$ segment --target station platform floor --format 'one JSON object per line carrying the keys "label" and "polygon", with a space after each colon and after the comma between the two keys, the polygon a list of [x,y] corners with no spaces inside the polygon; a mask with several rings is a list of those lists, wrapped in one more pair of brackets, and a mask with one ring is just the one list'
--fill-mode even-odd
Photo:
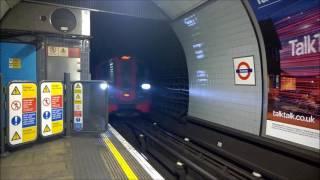
{"label": "station platform floor", "polygon": [[131,146],[110,124],[108,130],[102,133],[83,133],[75,134],[70,137],[59,138],[45,142],[31,145],[33,146],[21,148],[12,152],[7,156],[0,159],[0,180],[37,179],[72,179],[76,180],[99,179],[147,179],[145,180],[154,179],[160,180],[164,179],[147,161],[144,157]]}

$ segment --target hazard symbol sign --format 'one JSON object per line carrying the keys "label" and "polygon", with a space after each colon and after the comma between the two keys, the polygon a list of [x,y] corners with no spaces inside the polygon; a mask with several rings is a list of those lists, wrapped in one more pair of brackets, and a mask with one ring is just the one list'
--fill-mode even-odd
{"label": "hazard symbol sign", "polygon": [[18,86],[15,86],[11,94],[12,95],[21,95],[21,94],[18,88],[16,87]]}
{"label": "hazard symbol sign", "polygon": [[11,109],[15,111],[22,109],[21,108],[21,102],[16,100],[12,102],[11,105]]}
{"label": "hazard symbol sign", "polygon": [[16,131],[11,139],[11,141],[14,141],[22,139],[21,138],[17,131]]}
{"label": "hazard symbol sign", "polygon": [[47,85],[46,85],[43,90],[43,93],[50,93],[50,90]]}
{"label": "hazard symbol sign", "polygon": [[50,100],[51,102],[50,98],[46,97],[44,98],[43,99],[43,105],[45,106],[49,106],[50,104]]}
{"label": "hazard symbol sign", "polygon": [[46,132],[50,132],[51,130],[48,125],[46,125],[43,132],[46,133]]}

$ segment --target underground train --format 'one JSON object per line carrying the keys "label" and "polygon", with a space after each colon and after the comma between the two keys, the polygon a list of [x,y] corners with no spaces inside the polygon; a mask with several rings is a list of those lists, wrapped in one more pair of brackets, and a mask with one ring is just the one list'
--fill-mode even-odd
{"label": "underground train", "polygon": [[103,68],[104,73],[109,85],[109,105],[108,110],[111,115],[126,116],[130,116],[142,114],[146,114],[150,112],[151,96],[150,98],[151,85],[147,77],[148,72],[147,71],[137,58],[129,56],[123,55],[125,56],[115,57],[112,58],[97,68]]}

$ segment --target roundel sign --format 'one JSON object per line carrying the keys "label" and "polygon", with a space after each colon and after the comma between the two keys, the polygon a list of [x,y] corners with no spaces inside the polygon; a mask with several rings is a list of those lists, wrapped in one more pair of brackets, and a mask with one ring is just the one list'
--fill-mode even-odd
{"label": "roundel sign", "polygon": [[234,68],[235,84],[242,85],[255,85],[255,78],[254,61],[253,56],[250,56],[246,57],[234,58]]}

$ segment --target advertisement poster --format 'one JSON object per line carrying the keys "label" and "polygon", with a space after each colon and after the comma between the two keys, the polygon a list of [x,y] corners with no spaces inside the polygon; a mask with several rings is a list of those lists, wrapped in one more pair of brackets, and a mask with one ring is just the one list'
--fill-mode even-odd
{"label": "advertisement poster", "polygon": [[320,32],[320,8],[318,0],[264,0],[251,0],[250,2],[258,20],[264,38],[267,55],[268,73],[269,78],[268,101],[268,110],[265,131],[266,135],[283,140],[319,151],[320,147],[320,136],[319,132],[320,128]]}

